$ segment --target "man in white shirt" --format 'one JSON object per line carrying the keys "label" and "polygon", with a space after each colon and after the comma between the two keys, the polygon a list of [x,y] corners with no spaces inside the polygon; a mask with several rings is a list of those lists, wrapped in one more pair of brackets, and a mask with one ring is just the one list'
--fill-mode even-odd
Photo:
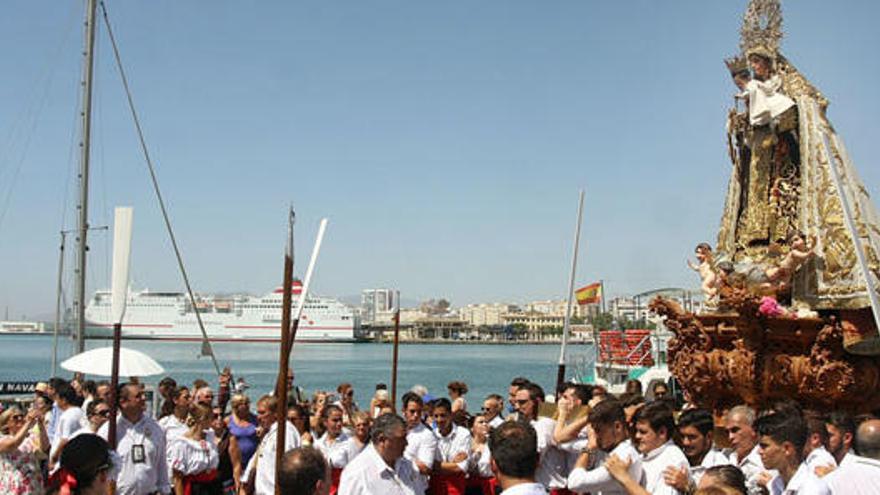
{"label": "man in white shirt", "polygon": [[379,416],[374,422],[371,443],[343,470],[338,493],[342,495],[412,495],[424,493],[426,487],[411,461],[402,456],[407,445],[407,434],[404,420],[398,416],[390,413]]}
{"label": "man in white shirt", "polygon": [[[146,406],[145,395],[140,385],[129,383],[120,386],[118,393],[120,412],[117,417],[116,444],[116,451],[121,459],[121,464],[116,482],[116,493],[120,495],[140,495],[170,492],[171,486],[168,476],[166,456],[166,446],[164,434],[156,422],[145,414]],[[98,431],[99,436],[108,439],[109,424],[105,423]]]}
{"label": "man in white shirt", "polygon": [[643,456],[643,468],[645,472],[645,488],[650,494],[679,495],[680,491],[667,484],[664,478],[664,471],[669,467],[688,470],[689,463],[683,452],[672,442],[671,437],[675,427],[672,410],[667,404],[660,402],[652,402],[643,407],[637,414],[635,418],[635,438],[638,443],[637,447]]}
{"label": "man in white shirt", "polygon": [[852,461],[855,454],[852,449],[853,441],[856,428],[854,418],[849,414],[842,411],[833,411],[826,422],[826,426],[828,434],[828,450],[834,457],[838,465],[841,466]]}
{"label": "man in white shirt", "polygon": [[755,495],[763,492],[758,480],[766,470],[760,457],[758,443],[758,435],[754,428],[755,414],[753,409],[745,405],[739,405],[730,409],[724,418],[726,431],[731,448],[729,455],[730,463],[740,469],[745,476],[749,494]]}
{"label": "man in white shirt", "polygon": [[61,451],[76,431],[77,432],[82,426],[82,422],[84,417],[83,410],[77,405],[78,401],[78,397],[74,388],[68,382],[59,382],[55,390],[55,402],[60,413],[56,427],[56,434],[54,439],[51,444],[49,463],[50,471],[54,471],[60,458]]}
{"label": "man in white shirt", "polygon": [[678,431],[682,450],[689,462],[689,469],[669,467],[664,471],[664,482],[682,492],[686,492],[691,488],[696,487],[705,471],[717,465],[730,464],[729,460],[721,451],[714,448],[712,438],[714,431],[714,419],[709,411],[698,409],[692,409],[682,413],[678,422]]}
{"label": "man in white shirt", "polygon": [[828,442],[828,432],[826,426],[826,418],[814,413],[805,412],[804,417],[808,431],[808,437],[804,448],[805,462],[810,471],[820,476],[823,476],[837,467],[837,463],[833,456],[826,450],[825,446]]}
{"label": "man in white shirt", "polygon": [[599,495],[624,495],[628,493],[624,485],[614,479],[605,467],[603,462],[608,455],[616,456],[625,462],[629,463],[628,474],[636,484],[643,487],[644,479],[641,456],[630,442],[626,422],[625,412],[621,403],[615,400],[607,399],[597,404],[589,414],[589,423],[592,430],[587,448],[579,456],[572,471],[568,474],[568,490],[579,493],[591,493]]}
{"label": "man in white shirt", "polygon": [[278,418],[276,413],[278,404],[278,399],[270,395],[265,395],[257,401],[257,418],[262,428],[265,432],[255,453],[251,458],[242,476],[243,484],[253,484],[255,495],[274,495],[275,491],[276,463],[275,465],[277,447],[278,425],[280,421],[286,421],[283,448],[285,453],[301,445],[301,439],[295,427],[284,418]]}
{"label": "man in white shirt", "polygon": [[467,429],[453,424],[451,411],[452,406],[449,400],[445,398],[435,400],[432,406],[432,416],[436,425],[434,432],[437,446],[433,471],[431,477],[430,488],[433,493],[461,493],[465,492],[466,477],[471,449],[471,436]]}
{"label": "man in white shirt", "polygon": [[875,495],[880,493],[880,420],[873,419],[865,421],[858,427],[856,438],[856,445],[860,454],[822,479],[833,495],[841,494],[854,495]]}
{"label": "man in white shirt", "polygon": [[489,394],[483,402],[482,411],[481,409],[482,414],[489,424],[490,428],[496,428],[505,421],[501,416],[501,411],[503,407],[503,399],[500,395],[494,394]]}
{"label": "man in white shirt", "polygon": [[427,487],[429,483],[428,477],[433,469],[437,448],[437,441],[433,431],[422,422],[422,417],[424,405],[421,397],[416,392],[408,392],[402,397],[407,433],[406,437],[407,443],[403,456],[410,461],[420,474],[422,484]]}
{"label": "man in white shirt", "polygon": [[760,418],[756,423],[760,438],[760,453],[764,467],[777,470],[778,474],[771,479],[767,486],[771,495],[830,495],[830,491],[823,484],[818,476],[809,470],[804,460],[803,452],[807,437],[807,427],[800,412],[778,412]]}
{"label": "man in white shirt", "polygon": [[568,465],[566,453],[559,449],[554,438],[554,432],[556,428],[556,421],[550,418],[538,416],[539,409],[544,397],[543,389],[538,384],[530,383],[518,389],[515,395],[515,404],[517,408],[517,416],[519,420],[528,420],[536,432],[539,463],[535,478],[549,491],[564,490],[567,484]]}
{"label": "man in white shirt", "polygon": [[541,484],[535,481],[536,467],[538,460],[538,446],[537,435],[533,427],[525,422],[517,421],[508,421],[492,431],[489,438],[489,449],[492,453],[491,466],[497,480],[503,491],[501,495],[546,495],[547,492]]}

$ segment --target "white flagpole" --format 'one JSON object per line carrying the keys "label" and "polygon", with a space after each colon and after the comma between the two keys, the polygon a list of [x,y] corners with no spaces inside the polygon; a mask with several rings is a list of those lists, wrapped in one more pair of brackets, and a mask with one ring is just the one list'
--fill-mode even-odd
{"label": "white flagpole", "polygon": [[566,362],[566,350],[567,340],[570,329],[570,322],[572,307],[572,302],[579,244],[579,240],[582,220],[582,215],[584,196],[584,192],[582,189],[579,194],[579,202],[572,257],[572,262],[567,294],[567,301],[560,352],[559,363],[557,378],[557,389],[564,382]]}

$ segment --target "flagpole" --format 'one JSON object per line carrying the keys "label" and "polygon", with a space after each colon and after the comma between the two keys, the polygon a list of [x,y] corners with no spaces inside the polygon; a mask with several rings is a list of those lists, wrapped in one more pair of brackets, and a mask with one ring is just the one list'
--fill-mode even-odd
{"label": "flagpole", "polygon": [[570,323],[572,307],[572,302],[574,290],[574,282],[576,271],[577,259],[582,218],[582,213],[584,197],[584,192],[582,189],[579,194],[579,201],[577,219],[574,238],[571,269],[568,286],[566,312],[564,316],[564,322],[557,375],[556,387],[557,391],[564,381],[565,377],[566,359],[566,350],[567,340],[570,329]]}

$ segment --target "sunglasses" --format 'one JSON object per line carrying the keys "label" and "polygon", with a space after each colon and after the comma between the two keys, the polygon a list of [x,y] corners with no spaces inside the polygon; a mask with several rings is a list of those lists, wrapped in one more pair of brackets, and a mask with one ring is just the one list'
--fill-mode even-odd
{"label": "sunglasses", "polygon": [[110,415],[110,410],[108,409],[109,410],[104,410],[96,411],[94,414],[94,415],[103,417],[108,418]]}
{"label": "sunglasses", "polygon": [[25,419],[25,415],[21,414],[11,415],[11,419],[17,421],[21,421]]}
{"label": "sunglasses", "polygon": [[524,405],[532,401],[529,399],[522,399],[520,400],[515,400],[514,403],[518,405]]}

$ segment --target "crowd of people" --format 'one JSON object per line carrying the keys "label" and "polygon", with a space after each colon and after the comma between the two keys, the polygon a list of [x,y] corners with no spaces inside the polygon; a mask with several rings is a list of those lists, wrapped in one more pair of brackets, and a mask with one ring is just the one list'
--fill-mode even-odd
{"label": "crowd of people", "polygon": [[[154,418],[148,414],[144,386],[135,380],[118,386],[115,448],[108,443],[112,395],[109,383],[53,378],[39,386],[30,410],[11,405],[0,413],[0,494],[54,493],[147,495],[160,494],[190,495],[209,494],[258,495],[285,494],[427,494],[431,495],[596,494],[880,494],[880,420],[870,415],[854,417],[841,410],[824,416],[787,400],[758,411],[744,404],[719,412],[676,403],[665,383],[657,383],[644,395],[638,381],[629,382],[626,393],[614,396],[601,387],[566,382],[549,396],[541,386],[521,376],[512,380],[506,395],[486,395],[479,410],[468,410],[466,384],[457,380],[448,384],[448,398],[431,396],[423,386],[415,386],[394,402],[380,383],[368,407],[358,407],[351,383],[341,383],[334,392],[319,391],[308,397],[288,376],[290,394],[283,408],[274,394],[262,395],[253,404],[243,388],[234,386],[230,372],[222,373],[216,390],[202,379],[186,385],[168,377],[157,384],[162,403]],[[284,453],[276,470],[278,426],[284,425]]]}

